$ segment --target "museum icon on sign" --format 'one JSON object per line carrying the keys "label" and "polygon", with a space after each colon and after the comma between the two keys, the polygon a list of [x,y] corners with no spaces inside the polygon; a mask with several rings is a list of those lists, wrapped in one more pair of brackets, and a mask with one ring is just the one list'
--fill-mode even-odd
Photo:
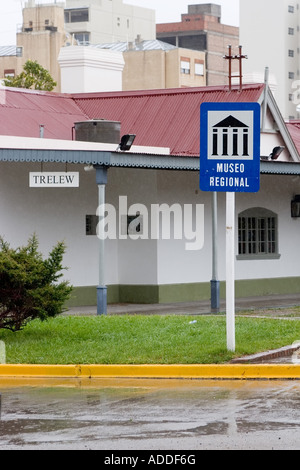
{"label": "museum icon on sign", "polygon": [[221,155],[223,156],[236,157],[240,156],[242,157],[249,156],[249,126],[248,126],[232,116],[229,117],[215,125],[213,129],[213,156],[217,157]]}
{"label": "museum icon on sign", "polygon": [[217,160],[253,160],[253,143],[252,145],[253,136],[251,130],[251,125],[231,114],[214,123],[212,122],[209,134],[208,145],[208,159]]}

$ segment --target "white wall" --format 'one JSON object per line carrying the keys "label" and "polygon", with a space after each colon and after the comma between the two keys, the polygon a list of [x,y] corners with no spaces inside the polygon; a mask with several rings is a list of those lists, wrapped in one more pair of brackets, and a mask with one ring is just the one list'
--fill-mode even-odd
{"label": "white wall", "polygon": [[[263,77],[265,67],[269,67],[270,71],[270,78],[277,83],[276,96],[277,103],[284,118],[287,119],[293,114],[297,119],[296,108],[289,100],[289,94],[295,91],[292,87],[293,80],[288,78],[288,72],[294,72],[295,76],[294,80],[298,80],[297,72],[299,68],[299,56],[298,52],[299,42],[299,12],[297,4],[294,0],[240,0],[240,43],[243,47],[243,52],[248,56],[248,60],[243,60],[243,70],[245,82],[251,76],[259,76]],[[289,57],[288,53],[289,49],[294,50],[294,58]],[[288,6],[294,6],[294,14],[288,12]],[[288,28],[294,28],[294,35],[288,35]]]}
{"label": "white wall", "polygon": [[118,91],[122,91],[122,74],[125,63],[121,52],[94,48],[87,46],[70,46],[61,48],[58,60],[61,70],[61,93],[82,93],[95,92]]}
{"label": "white wall", "polygon": [[[97,237],[85,235],[85,215],[90,214],[96,214],[98,197],[95,176],[95,172],[85,172],[82,165],[68,165],[69,171],[80,171],[80,188],[47,189],[29,188],[29,171],[41,171],[41,165],[37,163],[25,164],[0,162],[0,234],[15,247],[26,243],[31,234],[36,233],[40,242],[40,249],[46,255],[58,241],[66,240],[67,249],[63,264],[69,268],[65,273],[65,277],[75,286],[89,286],[98,284],[98,251]],[[107,263],[108,281],[113,283],[117,270],[116,248],[113,240],[109,245],[109,263]],[[51,164],[44,164],[43,171],[65,171],[65,165]]]}
{"label": "white wall", "polygon": [[156,31],[155,10],[151,9],[134,6],[127,3],[123,3],[123,0],[91,0],[87,1],[81,0],[66,0],[66,8],[84,8],[89,7],[90,11],[90,21],[82,23],[68,23],[64,26],[69,33],[76,32],[91,32],[90,39],[91,44],[96,44],[123,41],[133,41],[138,35],[142,35],[144,39],[156,39]]}
{"label": "white wall", "polygon": [[[157,270],[157,242],[150,239],[143,239],[133,240],[129,237],[126,239],[119,239],[117,243],[118,249],[118,281],[115,283],[124,284],[135,284],[139,285],[146,284],[156,285],[158,281]],[[112,168],[108,172],[107,196],[106,202],[111,204],[117,208],[119,217],[119,196],[127,198],[126,203],[129,212],[131,205],[138,204],[144,205],[148,209],[150,215],[150,205],[157,202],[157,170],[126,169]],[[116,229],[119,231],[119,221]]]}
{"label": "white wall", "polygon": [[[165,171],[111,168],[108,172],[108,182],[106,194],[106,201],[118,208],[119,196],[127,196],[128,207],[135,203],[145,204],[149,210],[152,203],[166,203],[203,204],[205,213],[204,232],[204,247],[198,251],[185,251],[185,240],[106,240],[106,260],[107,284],[167,284],[209,282],[211,277],[211,194],[199,191],[198,172]],[[94,171],[85,172],[82,165],[69,165],[69,171],[80,171],[80,187],[72,189],[37,189],[29,188],[29,171],[40,171],[40,163],[12,163],[0,162],[0,234],[15,247],[24,244],[33,233],[37,234],[42,252],[46,255],[59,240],[66,240],[67,248],[64,264],[70,268],[64,275],[75,286],[93,286],[98,284],[98,237],[85,235],[85,215],[96,213],[98,197]],[[262,207],[278,213],[280,259],[272,260],[236,260],[236,279],[275,278],[300,276],[300,254],[299,250],[300,228],[300,220],[290,218],[290,203],[293,196],[300,193],[300,178],[289,176],[272,176],[264,175],[261,179],[261,191],[256,194],[236,194],[236,222],[240,212],[252,207]],[[225,280],[225,194],[218,194],[218,228],[219,280]],[[44,171],[65,171],[65,165],[44,164]]]}

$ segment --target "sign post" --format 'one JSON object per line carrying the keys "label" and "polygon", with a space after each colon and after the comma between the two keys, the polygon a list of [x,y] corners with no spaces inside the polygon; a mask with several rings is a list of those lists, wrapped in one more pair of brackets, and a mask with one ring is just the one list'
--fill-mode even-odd
{"label": "sign post", "polygon": [[226,192],[226,315],[227,349],[235,352],[235,193],[240,192],[257,193],[260,188],[260,105],[256,103],[202,103],[200,114],[200,190],[210,192]]}
{"label": "sign post", "polygon": [[226,320],[227,342],[227,350],[235,352],[235,193],[227,192],[226,195]]}

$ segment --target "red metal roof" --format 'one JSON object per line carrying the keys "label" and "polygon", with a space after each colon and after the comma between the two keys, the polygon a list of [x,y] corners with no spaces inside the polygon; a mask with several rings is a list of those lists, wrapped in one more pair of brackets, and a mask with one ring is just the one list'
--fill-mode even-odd
{"label": "red metal roof", "polygon": [[236,88],[230,92],[227,87],[210,87],[141,91],[105,93],[98,93],[79,95],[73,95],[74,100],[81,110],[92,119],[100,118],[121,121],[121,134],[132,133],[136,134],[135,145],[141,145],[163,147],[170,147],[172,155],[199,155],[200,131],[200,105],[204,102],[257,102],[261,95],[264,88],[263,84],[245,85],[241,92]]}
{"label": "red metal roof", "polygon": [[46,92],[40,92],[28,90],[23,90],[11,88],[0,89],[0,135],[32,137],[39,137],[39,131],[40,125],[44,125],[44,138],[50,138],[68,140],[72,140],[72,129],[74,122],[89,119],[78,107],[70,95],[66,95]]}
{"label": "red metal roof", "polygon": [[286,124],[292,139],[293,140],[299,154],[300,154],[300,121],[292,121],[288,123],[286,123]]}
{"label": "red metal roof", "polygon": [[39,137],[39,126],[44,125],[44,137],[67,140],[72,140],[72,128],[75,122],[91,119],[103,119],[121,121],[121,134],[133,133],[137,136],[135,141],[136,145],[160,147],[170,147],[172,155],[181,155],[192,156],[199,155],[200,131],[200,105],[204,102],[257,102],[261,95],[264,88],[263,84],[244,85],[242,92],[235,88],[230,92],[227,87],[211,87],[122,92],[79,94],[70,95],[26,90],[8,89],[0,90],[0,135]]}

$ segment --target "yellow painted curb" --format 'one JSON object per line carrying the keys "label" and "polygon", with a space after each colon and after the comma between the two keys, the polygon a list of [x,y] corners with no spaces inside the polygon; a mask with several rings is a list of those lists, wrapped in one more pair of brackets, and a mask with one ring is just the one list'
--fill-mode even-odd
{"label": "yellow painted curb", "polygon": [[300,364],[245,364],[207,365],[95,365],[34,365],[2,364],[0,367],[0,377],[24,377],[39,378],[43,377],[48,378],[145,378],[188,379],[300,379]]}

